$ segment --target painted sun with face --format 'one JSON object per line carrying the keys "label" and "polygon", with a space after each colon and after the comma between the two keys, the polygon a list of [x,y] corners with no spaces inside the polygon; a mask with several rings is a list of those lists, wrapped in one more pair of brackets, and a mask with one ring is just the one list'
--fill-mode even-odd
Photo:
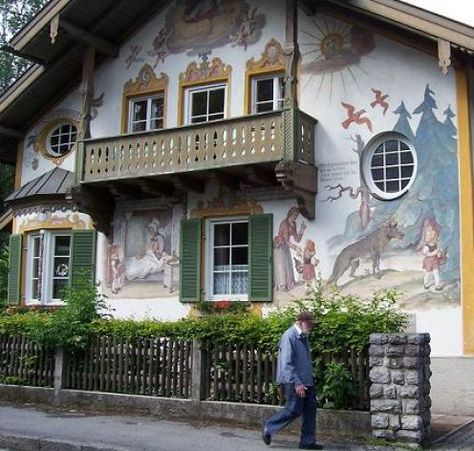
{"label": "painted sun with face", "polygon": [[315,20],[311,20],[312,27],[309,31],[304,29],[301,31],[304,36],[300,44],[302,49],[303,61],[302,72],[311,75],[322,74],[318,92],[324,83],[325,77],[329,73],[329,81],[332,88],[334,74],[339,73],[344,85],[344,73],[348,73],[357,85],[357,80],[352,67],[356,65],[362,70],[359,65],[362,56],[369,54],[375,47],[374,37],[371,31],[363,29],[357,26],[328,19],[322,16]]}

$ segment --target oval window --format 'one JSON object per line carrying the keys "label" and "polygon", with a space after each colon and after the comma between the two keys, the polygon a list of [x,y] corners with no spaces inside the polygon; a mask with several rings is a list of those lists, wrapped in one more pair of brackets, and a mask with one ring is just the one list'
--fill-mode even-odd
{"label": "oval window", "polygon": [[415,179],[417,171],[417,160],[416,151],[407,138],[401,134],[396,132],[391,132],[378,135],[371,140],[367,145],[363,153],[362,164],[362,171],[365,182],[369,189],[376,197],[387,200],[398,198],[408,191]]}
{"label": "oval window", "polygon": [[70,123],[62,123],[53,129],[48,136],[47,143],[47,149],[50,156],[55,157],[60,157],[64,155],[70,151],[76,142],[77,138],[77,127]]}

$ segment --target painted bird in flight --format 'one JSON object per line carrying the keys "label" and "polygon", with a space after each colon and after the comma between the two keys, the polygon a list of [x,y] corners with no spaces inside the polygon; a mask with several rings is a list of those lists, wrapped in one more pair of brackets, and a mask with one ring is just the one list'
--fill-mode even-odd
{"label": "painted bird in flight", "polygon": [[376,105],[380,105],[383,109],[383,114],[384,116],[389,106],[388,102],[385,101],[385,99],[390,96],[388,95],[382,95],[382,91],[378,90],[372,88],[372,90],[375,94],[375,100],[370,104],[373,109]]}
{"label": "painted bird in flight", "polygon": [[341,102],[342,106],[347,110],[348,117],[341,124],[346,130],[352,122],[360,125],[365,124],[368,128],[372,133],[372,124],[369,118],[365,117],[360,117],[367,112],[363,109],[356,112],[354,106],[343,102]]}

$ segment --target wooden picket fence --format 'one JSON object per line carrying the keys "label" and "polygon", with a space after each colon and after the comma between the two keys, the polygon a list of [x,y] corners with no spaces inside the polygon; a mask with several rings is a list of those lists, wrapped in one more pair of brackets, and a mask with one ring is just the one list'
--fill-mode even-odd
{"label": "wooden picket fence", "polygon": [[143,338],[132,341],[120,340],[108,337],[99,337],[94,339],[86,351],[82,352],[68,353],[65,357],[65,365],[63,375],[63,388],[107,392],[167,397],[188,398],[190,394],[191,380],[191,374],[192,342],[171,340],[164,338]]}
{"label": "wooden picket fence", "polygon": [[[85,351],[61,352],[63,356],[60,388],[151,396],[202,399],[206,400],[278,405],[285,403],[283,389],[275,384],[277,352],[264,351],[255,346],[234,344],[220,345],[209,344],[193,348],[193,342],[172,340],[167,338],[143,338],[131,341],[103,336],[93,339]],[[0,335],[0,383],[50,387],[54,386],[55,351],[35,344],[23,336]],[[350,372],[354,394],[351,409],[369,410],[368,351],[358,352],[350,349],[342,353],[317,359],[316,372],[322,374],[330,362],[342,362]],[[193,366],[201,362],[194,374],[200,381],[192,381]],[[197,395],[192,393],[192,383],[198,384]]]}
{"label": "wooden picket fence", "polygon": [[[207,349],[208,357],[208,373],[206,391],[208,400],[280,405],[284,403],[284,394],[283,389],[275,384],[277,357],[276,352],[263,351],[254,346],[231,344],[227,345],[209,345]],[[354,393],[351,409],[369,410],[369,402],[368,351],[358,352],[352,349],[335,356],[328,356],[320,360],[318,370],[324,371],[325,367],[331,362],[339,362],[344,364],[351,374]]]}
{"label": "wooden picket fence", "polygon": [[0,335],[0,383],[9,384],[34,386],[45,387],[52,387],[54,382],[54,368],[55,362],[53,349],[39,346],[24,336]]}

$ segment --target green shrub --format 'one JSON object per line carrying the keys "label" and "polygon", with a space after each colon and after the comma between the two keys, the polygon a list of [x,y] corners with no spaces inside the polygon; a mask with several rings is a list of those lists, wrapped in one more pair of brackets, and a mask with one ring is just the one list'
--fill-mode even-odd
{"label": "green shrub", "polygon": [[187,340],[197,338],[209,343],[222,344],[233,342],[243,344],[253,344],[265,350],[276,350],[282,333],[294,322],[295,315],[302,309],[313,311],[318,324],[310,335],[311,347],[316,356],[339,353],[349,348],[361,350],[366,346],[371,333],[389,333],[401,331],[406,326],[407,317],[398,310],[395,305],[398,294],[393,291],[377,293],[368,301],[334,292],[326,296],[322,295],[321,291],[315,291],[311,297],[295,302],[284,308],[279,309],[264,318],[250,313],[207,315],[200,318],[187,318],[176,321],[156,321],[151,319],[139,321],[127,319],[104,319],[98,313],[105,305],[104,298],[99,295],[95,286],[86,283],[78,289],[68,289],[65,294],[65,306],[52,313],[28,312],[21,315],[0,315],[0,332],[16,334],[23,332],[40,343],[57,344],[72,346],[86,342],[89,337],[103,335],[131,340],[142,337],[150,337],[167,336],[171,338]]}
{"label": "green shrub", "polygon": [[332,409],[340,409],[345,408],[350,405],[354,394],[354,388],[351,374],[345,365],[340,362],[330,362],[325,369],[322,378],[322,383],[318,385],[318,399],[323,408]]}

